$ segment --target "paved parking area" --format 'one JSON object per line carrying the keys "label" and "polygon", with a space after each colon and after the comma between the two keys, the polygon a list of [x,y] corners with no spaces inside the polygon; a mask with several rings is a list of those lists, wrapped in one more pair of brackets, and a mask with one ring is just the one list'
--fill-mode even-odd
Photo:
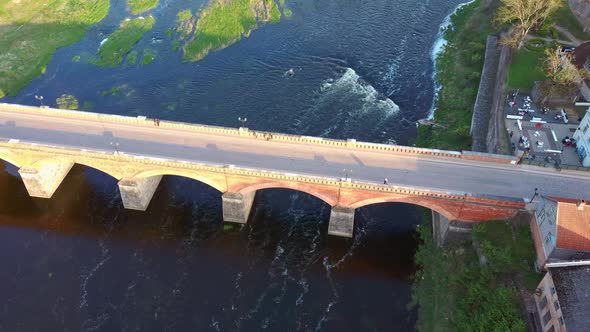
{"label": "paved parking area", "polygon": [[546,124],[533,123],[529,121],[521,121],[521,130],[518,125],[517,120],[506,119],[506,124],[508,131],[512,133],[511,138],[513,145],[515,154],[520,150],[523,152],[527,151],[524,143],[521,138],[525,136],[528,143],[528,159],[539,161],[553,161],[558,158],[562,164],[582,166],[574,147],[570,146],[566,146],[561,142],[566,136],[571,138],[578,125],[553,124],[545,123]]}
{"label": "paved parking area", "polygon": [[[536,105],[531,100],[530,107],[531,112],[526,113],[522,115],[524,120],[530,121],[534,118],[540,118],[540,120],[548,123],[559,124],[566,124],[563,119],[555,119],[556,115],[560,115],[561,111],[560,109],[548,109],[546,113],[542,113],[542,108]],[[514,98],[511,97],[514,92],[508,94],[508,99],[505,104],[506,114],[515,116],[519,116],[519,109],[523,110],[526,104],[525,98],[530,97],[529,95],[520,93]],[[580,120],[578,116],[574,114],[568,114],[568,124],[579,124]],[[515,102],[514,106],[510,106],[510,102]]]}
{"label": "paved parking area", "polygon": [[[517,154],[521,151],[525,158],[538,161],[553,162],[558,159],[561,164],[568,165],[582,166],[573,146],[565,146],[561,141],[566,137],[572,137],[579,124],[580,120],[577,115],[569,114],[567,125],[563,119],[557,119],[556,115],[561,114],[561,109],[547,109],[545,113],[536,105],[531,101],[527,101],[528,95],[520,93],[514,98],[511,92],[505,104],[507,117],[506,121],[506,127],[510,135],[514,153]],[[529,112],[523,112],[526,104],[529,104]],[[520,117],[520,127],[518,121],[514,117]]]}

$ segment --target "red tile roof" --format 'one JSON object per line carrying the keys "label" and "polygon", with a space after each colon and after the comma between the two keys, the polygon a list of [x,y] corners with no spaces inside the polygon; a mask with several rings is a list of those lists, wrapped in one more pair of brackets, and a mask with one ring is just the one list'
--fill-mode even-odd
{"label": "red tile roof", "polygon": [[557,248],[568,249],[579,251],[585,251],[590,252],[590,202],[586,202],[580,209],[577,205],[578,201],[565,199],[557,199],[558,203],[557,214],[557,237],[556,246]]}

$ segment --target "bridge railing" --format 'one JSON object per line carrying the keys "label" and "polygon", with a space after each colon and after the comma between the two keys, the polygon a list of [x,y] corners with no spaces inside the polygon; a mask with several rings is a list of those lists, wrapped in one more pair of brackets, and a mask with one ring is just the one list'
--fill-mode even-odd
{"label": "bridge railing", "polygon": [[[372,151],[440,157],[510,164],[516,164],[518,158],[511,156],[487,154],[468,151],[454,151],[375,143],[357,141],[353,139],[343,140],[260,131],[250,130],[246,128],[232,128],[171,121],[159,121],[159,126],[163,128],[176,129],[202,133],[231,136],[279,142],[313,145]],[[12,104],[0,103],[0,112],[14,112],[32,114],[40,114],[55,117],[61,117],[91,121],[122,123],[143,126],[155,126],[155,120],[141,116],[134,117],[59,109]]]}

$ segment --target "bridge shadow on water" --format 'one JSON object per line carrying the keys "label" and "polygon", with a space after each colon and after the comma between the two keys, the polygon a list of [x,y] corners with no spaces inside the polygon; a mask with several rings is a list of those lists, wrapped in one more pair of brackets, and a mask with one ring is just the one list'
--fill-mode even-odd
{"label": "bridge shadow on water", "polygon": [[[333,238],[327,235],[330,207],[319,199],[304,193],[286,189],[267,189],[257,192],[248,225],[222,224],[221,193],[203,183],[180,177],[164,176],[146,212],[124,210],[115,179],[92,168],[75,165],[51,199],[30,198],[14,166],[5,163],[6,171],[0,172],[0,278],[7,281],[0,286],[9,303],[0,313],[0,327],[10,330],[24,322],[27,330],[49,329],[53,330],[82,329],[98,326],[102,330],[137,329],[149,331],[165,330],[259,330],[263,328],[273,331],[300,330],[411,330],[415,321],[415,312],[406,310],[414,267],[413,256],[416,248],[415,227],[420,221],[420,209],[405,204],[379,204],[357,209],[354,239]],[[392,317],[392,312],[407,312],[402,317]],[[24,319],[33,314],[38,318],[33,321]]]}

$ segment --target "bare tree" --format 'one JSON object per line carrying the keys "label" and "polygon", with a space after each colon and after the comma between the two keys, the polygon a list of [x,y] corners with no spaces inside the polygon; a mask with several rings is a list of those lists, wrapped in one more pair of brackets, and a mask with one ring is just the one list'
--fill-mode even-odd
{"label": "bare tree", "polygon": [[562,6],[563,2],[560,0],[500,0],[501,4],[493,20],[498,24],[511,24],[512,28],[509,34],[503,42],[512,46],[519,46],[522,42],[527,34],[533,29],[539,26],[553,13]]}
{"label": "bare tree", "polygon": [[590,73],[583,68],[576,67],[572,62],[572,57],[571,53],[562,53],[560,45],[553,49],[549,49],[545,50],[545,57],[544,64],[550,84],[545,87],[550,91],[545,91],[549,94],[556,93],[568,93],[573,90],[578,89],[582,80],[590,78]]}
{"label": "bare tree", "polygon": [[568,84],[579,83],[584,79],[590,78],[590,72],[589,72],[583,68],[576,67],[572,62],[573,58],[571,53],[564,53],[560,52],[561,48],[562,47],[558,46],[554,49],[549,49],[545,50],[546,57],[544,62],[547,73],[550,80],[557,84]]}

